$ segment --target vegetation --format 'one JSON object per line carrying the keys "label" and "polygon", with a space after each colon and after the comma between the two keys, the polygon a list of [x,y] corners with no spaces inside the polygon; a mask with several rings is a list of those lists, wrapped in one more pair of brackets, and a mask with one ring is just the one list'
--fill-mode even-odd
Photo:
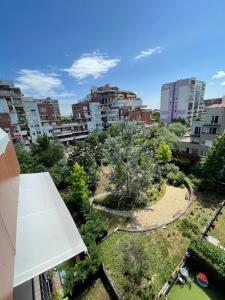
{"label": "vegetation", "polygon": [[208,242],[207,240],[197,238],[199,239],[193,239],[189,247],[189,252],[191,256],[191,257],[195,262],[196,263],[201,266],[202,269],[213,279],[221,284],[224,284],[225,280],[225,251],[216,246]]}
{"label": "vegetation", "polygon": [[225,150],[225,133],[217,137],[218,138],[214,140],[213,146],[208,149],[208,152],[206,157],[202,159],[201,164],[201,170],[203,179],[201,184],[201,188],[212,190],[216,187],[217,184],[222,182],[223,184],[225,181],[225,154],[224,156]]}
{"label": "vegetation", "polygon": [[180,123],[184,125],[186,125],[186,120],[180,117],[175,119],[174,120],[173,118],[172,123],[176,123],[176,122]]}
{"label": "vegetation", "polygon": [[210,233],[210,235],[212,235],[219,240],[221,244],[225,247],[225,210],[223,207],[222,214],[218,216],[218,220],[215,225],[215,228]]}
{"label": "vegetation", "polygon": [[153,111],[153,119],[154,121],[159,123],[160,121],[160,112],[156,111]]}
{"label": "vegetation", "polygon": [[184,124],[180,122],[173,122],[173,123],[169,125],[169,130],[174,133],[174,134],[180,138],[182,138],[188,131],[188,130],[185,124]]}
{"label": "vegetation", "polygon": [[127,281],[123,274],[123,255],[125,243],[130,241],[137,240],[148,256],[148,264],[152,280],[152,288],[155,293],[158,293],[170,276],[180,261],[183,255],[190,244],[191,238],[199,236],[201,230],[212,215],[223,196],[197,192],[195,196],[192,204],[185,215],[163,229],[147,233],[141,233],[133,234],[122,232],[118,232],[113,235],[102,243],[99,245],[102,260],[113,279],[116,285],[123,295],[126,291],[125,287]]}
{"label": "vegetation", "polygon": [[118,208],[131,208],[144,206],[155,197],[152,198],[152,192],[154,189],[159,190],[162,181],[165,174],[165,167],[170,168],[170,163],[172,159],[172,154],[171,149],[175,146],[177,139],[176,135],[163,127],[157,126],[147,129],[137,124],[121,123],[113,126],[110,130],[107,138],[104,144],[103,150],[105,163],[109,164],[111,168],[109,192],[113,195],[108,198],[111,207]]}

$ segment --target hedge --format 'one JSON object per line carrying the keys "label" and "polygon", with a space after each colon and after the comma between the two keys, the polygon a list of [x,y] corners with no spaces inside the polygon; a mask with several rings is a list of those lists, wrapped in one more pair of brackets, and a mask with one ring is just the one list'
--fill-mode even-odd
{"label": "hedge", "polygon": [[225,251],[214,245],[210,243],[206,240],[202,238],[196,238],[192,240],[188,250],[190,254],[191,259],[200,267],[201,267],[204,272],[212,279],[220,284],[224,285],[225,279]]}

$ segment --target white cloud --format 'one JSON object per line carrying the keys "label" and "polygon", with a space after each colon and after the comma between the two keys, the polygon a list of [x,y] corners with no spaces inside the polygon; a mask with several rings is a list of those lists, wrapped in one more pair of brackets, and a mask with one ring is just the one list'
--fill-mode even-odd
{"label": "white cloud", "polygon": [[146,51],[141,51],[139,55],[138,53],[138,55],[133,58],[135,59],[139,59],[143,58],[148,57],[154,54],[161,53],[162,51],[161,47],[157,46],[157,47],[145,50]]}
{"label": "white cloud", "polygon": [[74,97],[75,93],[68,91],[66,91],[60,78],[58,74],[54,73],[46,73],[36,70],[23,69],[19,71],[19,75],[16,80],[16,86],[20,87],[23,94],[27,96],[31,96],[39,98],[45,98],[49,96],[57,98],[65,98]]}
{"label": "white cloud", "polygon": [[219,79],[225,77],[225,71],[221,70],[222,71],[218,71],[211,77],[214,79]]}
{"label": "white cloud", "polygon": [[220,84],[223,86],[225,86],[225,81]]}
{"label": "white cloud", "polygon": [[91,54],[84,54],[78,59],[74,61],[70,68],[64,69],[64,71],[68,72],[70,75],[80,81],[90,76],[91,76],[95,79],[99,78],[102,75],[106,73],[109,69],[114,67],[119,63],[120,59],[114,59],[116,58],[111,59],[107,56],[100,53],[95,52]]}

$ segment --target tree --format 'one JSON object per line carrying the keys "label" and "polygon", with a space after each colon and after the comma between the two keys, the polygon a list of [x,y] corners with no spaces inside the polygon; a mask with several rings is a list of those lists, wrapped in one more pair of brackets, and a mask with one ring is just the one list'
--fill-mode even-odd
{"label": "tree", "polygon": [[156,111],[153,111],[153,119],[155,122],[159,122],[160,120],[160,112]]}
{"label": "tree", "polygon": [[[100,165],[101,161],[101,157],[99,157],[98,146],[94,143],[96,142],[95,138],[89,137],[91,138],[87,141],[82,141],[78,142],[74,145],[73,150],[69,157],[68,162],[68,166],[73,166],[74,163],[78,163],[79,165],[83,167],[84,170],[87,177],[87,181],[88,185],[89,188],[92,193],[95,191],[97,185],[98,179],[98,166]],[[96,161],[97,159],[98,163]]]}
{"label": "tree", "polygon": [[87,185],[87,179],[84,172],[83,167],[82,167],[77,163],[75,163],[72,170],[70,180],[72,196],[72,201],[76,203],[81,203],[88,200],[89,193]]}
{"label": "tree", "polygon": [[215,139],[213,145],[208,150],[207,156],[201,160],[200,166],[203,177],[203,179],[202,186],[206,189],[210,189],[216,186],[217,183],[221,182],[225,183],[225,133]]}
{"label": "tree", "polygon": [[48,136],[46,135],[42,135],[37,138],[36,144],[31,144],[31,154],[35,159],[37,163],[37,164],[41,164],[47,168],[50,168],[61,159],[63,158],[64,154],[64,149],[62,144],[57,141],[53,140],[50,140]]}
{"label": "tree", "polygon": [[162,144],[157,148],[156,152],[156,156],[159,161],[165,164],[169,163],[172,159],[172,152],[170,148],[167,144]]}
{"label": "tree", "polygon": [[61,159],[50,168],[49,172],[56,186],[64,188],[64,187],[68,186],[69,182],[70,170],[65,159]]}
{"label": "tree", "polygon": [[174,133],[174,134],[180,138],[181,138],[186,134],[188,130],[186,126],[180,122],[175,122],[169,125],[169,131]]}
{"label": "tree", "polygon": [[182,125],[186,125],[187,124],[185,119],[180,117],[175,119],[174,120],[173,118],[172,123],[174,123],[178,122],[184,124]]}
{"label": "tree", "polygon": [[33,172],[34,167],[34,163],[35,163],[32,157],[28,151],[22,148],[23,147],[19,144],[16,144],[15,147],[16,154],[20,165],[20,169],[21,173],[29,173]]}

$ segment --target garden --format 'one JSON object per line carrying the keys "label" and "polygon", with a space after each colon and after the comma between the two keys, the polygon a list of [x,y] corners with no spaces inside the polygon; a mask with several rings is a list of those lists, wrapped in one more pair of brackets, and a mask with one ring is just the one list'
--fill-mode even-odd
{"label": "garden", "polygon": [[[168,129],[160,125],[145,128],[140,124],[121,123],[112,125],[104,132],[94,132],[84,141],[77,142],[70,149],[70,153],[65,155],[66,149],[56,141],[49,140],[46,136],[40,137],[28,153],[18,145],[16,150],[22,173],[32,172],[49,171],[80,231],[89,251],[89,257],[74,260],[63,266],[66,273],[64,288],[66,295],[73,295],[78,287],[86,283],[88,279],[96,274],[103,264],[107,270],[121,295],[126,299],[154,299],[170,276],[182,258],[192,239],[200,235],[201,231],[214,212],[222,198],[219,194],[203,191],[203,186],[208,187],[209,176],[208,169],[216,176],[214,170],[218,165],[212,166],[212,159],[208,157],[202,162],[201,177],[189,176],[190,180],[180,170],[176,161],[172,155],[179,137],[185,132],[183,125],[176,124]],[[109,209],[131,212],[140,226],[141,220],[146,223],[142,229],[161,223],[185,209],[185,214],[170,224],[154,231],[134,233],[118,231],[102,241],[106,234],[116,228],[127,228],[131,227],[130,218],[111,214]],[[104,294],[101,282],[97,281],[83,299],[94,299],[92,295],[96,295],[97,291]],[[186,181],[195,188],[191,205],[187,202],[185,185]],[[107,210],[96,210],[92,203],[104,206]],[[223,241],[222,229],[218,226],[218,233]],[[219,172],[218,179],[221,180],[222,176]],[[96,194],[101,196],[96,200]]]}

